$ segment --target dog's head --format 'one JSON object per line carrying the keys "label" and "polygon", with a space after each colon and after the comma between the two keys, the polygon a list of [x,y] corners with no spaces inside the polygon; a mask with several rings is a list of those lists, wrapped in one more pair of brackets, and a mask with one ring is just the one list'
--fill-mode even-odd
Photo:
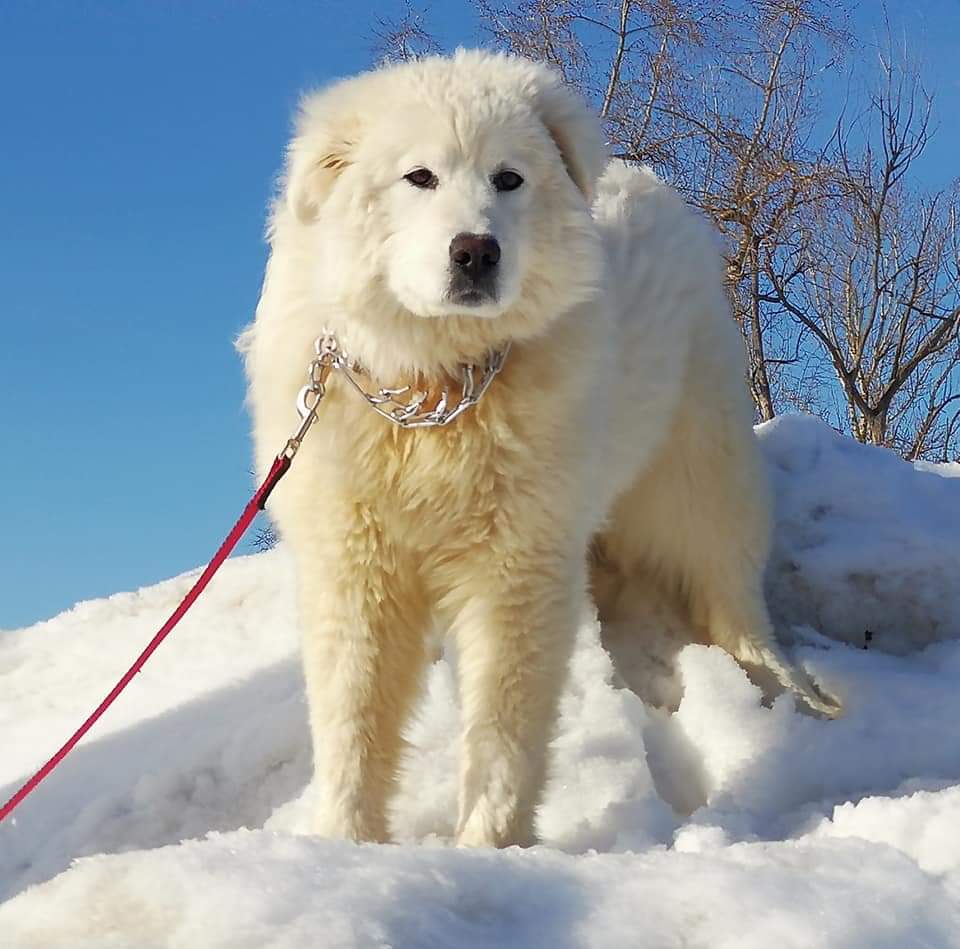
{"label": "dog's head", "polygon": [[433,58],[382,69],[340,83],[305,98],[289,150],[284,190],[275,213],[275,226],[293,226],[310,248],[325,288],[346,304],[357,287],[378,287],[381,305],[391,305],[417,317],[499,318],[521,311],[526,332],[536,332],[535,324],[588,298],[598,284],[600,265],[599,241],[590,214],[591,195],[608,157],[598,122],[584,102],[549,69],[527,61],[495,54],[461,51],[451,58]]}

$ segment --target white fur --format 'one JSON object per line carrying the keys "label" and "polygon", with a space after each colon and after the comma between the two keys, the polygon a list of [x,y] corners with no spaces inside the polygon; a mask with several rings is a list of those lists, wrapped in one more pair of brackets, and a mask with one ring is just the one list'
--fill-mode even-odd
{"label": "white fur", "polygon": [[[770,534],[768,493],[751,426],[740,340],[723,295],[720,257],[707,225],[649,171],[608,162],[598,124],[584,104],[545,67],[500,55],[464,52],[376,71],[305,99],[270,231],[272,253],[255,322],[244,334],[258,469],[263,474],[291,431],[294,401],[316,336],[328,327],[382,386],[421,376],[431,380],[509,340],[513,346],[505,368],[481,402],[448,428],[402,431],[376,415],[336,376],[294,467],[269,502],[273,517],[297,560],[306,675],[319,788],[315,831],[355,839],[388,839],[387,808],[402,750],[402,733],[428,657],[427,632],[439,621],[456,635],[462,693],[463,757],[458,842],[473,845],[530,844],[547,765],[546,752],[575,629],[590,580],[603,619],[628,611],[632,576],[655,576],[685,601],[701,636],[796,689],[819,710],[834,710],[776,651],[760,587]],[[461,231],[494,234],[502,246],[500,298],[474,309],[444,303],[450,240]],[[494,191],[489,178],[500,166],[517,170],[526,180],[516,192]],[[402,177],[417,166],[435,171],[437,189],[415,189]]]}

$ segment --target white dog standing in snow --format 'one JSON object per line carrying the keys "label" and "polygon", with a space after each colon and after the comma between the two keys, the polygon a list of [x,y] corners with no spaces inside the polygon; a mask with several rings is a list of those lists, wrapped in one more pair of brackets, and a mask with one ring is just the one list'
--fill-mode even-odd
{"label": "white dog standing in snow", "polygon": [[317,337],[327,332],[354,364],[353,377],[368,392],[411,385],[425,411],[436,407],[443,387],[462,396],[465,364],[481,367],[506,353],[502,370],[476,404],[443,427],[404,429],[378,414],[345,378],[332,374],[314,427],[270,508],[297,565],[305,670],[319,792],[314,828],[320,834],[363,840],[388,840],[387,808],[403,750],[402,734],[423,677],[433,623],[447,624],[458,646],[463,738],[458,843],[470,845],[530,845],[547,766],[547,749],[584,598],[592,588],[602,618],[618,610],[633,576],[652,577],[683,596],[698,634],[802,694],[806,702],[829,715],[836,708],[781,656],[773,641],[761,587],[770,530],[768,489],[751,426],[741,343],[723,294],[721,258],[708,226],[649,171],[609,161],[598,120],[553,71],[529,62],[477,51],[374,70],[305,99],[270,227],[271,256],[255,322],[244,335],[258,467],[263,474],[295,422],[292,409]]}

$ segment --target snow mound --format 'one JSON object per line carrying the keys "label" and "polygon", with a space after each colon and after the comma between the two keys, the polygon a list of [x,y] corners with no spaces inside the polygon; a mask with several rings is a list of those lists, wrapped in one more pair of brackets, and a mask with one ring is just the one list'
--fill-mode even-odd
{"label": "snow mound", "polygon": [[[790,695],[764,707],[759,691],[730,657],[715,647],[679,646],[671,663],[647,663],[642,691],[675,698],[675,714],[642,703],[603,649],[596,619],[584,617],[555,745],[555,764],[539,821],[543,845],[527,851],[470,852],[450,846],[456,797],[457,707],[453,669],[445,659],[432,666],[419,712],[410,729],[411,752],[392,819],[397,846],[358,846],[301,835],[311,798],[309,741],[297,647],[290,565],[283,550],[231,560],[197,606],[89,737],[0,830],[0,944],[6,949],[41,947],[428,947],[792,947],[960,947],[960,764],[955,733],[960,714],[958,617],[956,516],[960,483],[952,466],[909,466],[880,451],[852,445],[811,420],[786,418],[760,430],[777,483],[780,527],[770,588],[799,660],[848,706],[845,718],[829,723],[798,713]],[[5,798],[101,698],[185,591],[190,575],[143,590],[83,604],[45,623],[0,636],[0,797]],[[853,648],[862,641],[863,626],[885,650]]]}
{"label": "snow mound", "polygon": [[938,640],[960,636],[960,464],[906,463],[889,450],[864,445],[838,434],[814,417],[786,415],[757,428],[773,479],[777,498],[777,528],[768,584],[770,604],[782,625],[810,625],[825,635],[861,646],[869,630],[874,646],[901,654]]}

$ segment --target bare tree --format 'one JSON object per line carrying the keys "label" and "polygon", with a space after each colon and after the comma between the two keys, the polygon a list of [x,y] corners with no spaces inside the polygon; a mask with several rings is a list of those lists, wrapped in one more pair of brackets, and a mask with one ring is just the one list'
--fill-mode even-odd
{"label": "bare tree", "polygon": [[686,111],[680,106],[689,92],[689,75],[695,71],[698,52],[708,47],[709,25],[726,14],[725,4],[703,0],[619,0],[615,3],[580,0],[523,0],[508,5],[479,0],[482,20],[494,45],[551,64],[591,99],[604,119],[614,150],[620,157],[652,164],[663,170],[675,168],[674,159],[679,137],[690,133],[676,117]]}
{"label": "bare tree", "polygon": [[882,85],[858,121],[837,125],[836,156],[823,199],[804,208],[787,252],[767,255],[764,264],[772,291],[765,300],[793,318],[813,339],[828,358],[845,400],[849,431],[861,441],[893,447],[908,458],[928,457],[947,458],[955,448],[960,406],[960,268],[957,190],[927,195],[911,190],[907,176],[929,140],[931,102],[914,74],[887,59],[882,62]]}
{"label": "bare tree", "polygon": [[382,63],[402,62],[443,51],[441,46],[424,25],[428,10],[415,7],[408,1],[401,16],[397,18],[377,17],[373,29],[372,51],[376,60]]}
{"label": "bare tree", "polygon": [[264,552],[272,549],[277,546],[279,539],[275,528],[272,523],[267,523],[263,526],[259,526],[253,538],[250,542],[251,546],[258,552]]}
{"label": "bare tree", "polygon": [[822,4],[800,0],[761,0],[735,19],[735,29],[728,30],[721,55],[711,62],[712,83],[703,85],[697,109],[689,109],[684,121],[698,131],[697,153],[688,158],[687,196],[711,216],[727,240],[727,268],[735,315],[742,329],[749,356],[749,382],[761,419],[773,418],[781,404],[795,402],[799,380],[810,377],[811,355],[804,352],[804,332],[787,325],[763,303],[768,290],[762,260],[775,255],[789,236],[801,206],[820,197],[819,183],[824,176],[823,153],[810,145],[816,118],[811,99],[811,77],[829,65],[828,55],[843,46],[846,36]]}

